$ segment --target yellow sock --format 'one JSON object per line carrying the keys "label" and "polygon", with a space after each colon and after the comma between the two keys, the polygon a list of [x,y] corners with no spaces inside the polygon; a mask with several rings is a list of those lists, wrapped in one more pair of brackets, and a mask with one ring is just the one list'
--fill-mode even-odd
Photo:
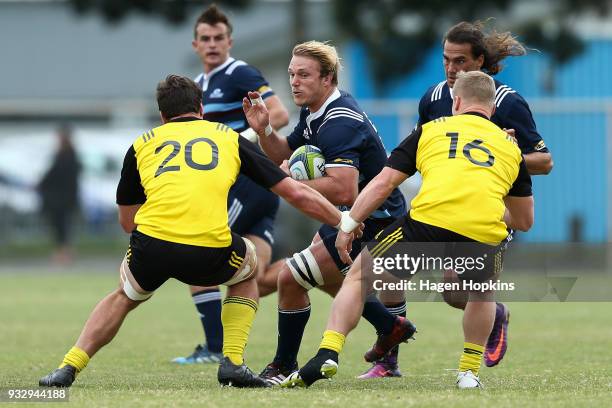
{"label": "yellow sock", "polygon": [[481,365],[484,350],[484,346],[466,342],[464,344],[464,349],[459,362],[459,371],[465,371],[470,370],[474,375],[478,376],[479,369]]}
{"label": "yellow sock", "polygon": [[87,365],[90,359],[86,352],[74,345],[64,357],[63,361],[58,368],[61,368],[67,365],[70,365],[76,368],[77,373],[83,370]]}
{"label": "yellow sock", "polygon": [[221,319],[223,327],[223,355],[229,358],[233,364],[240,365],[243,363],[243,355],[252,323],[258,307],[256,302],[252,299],[243,297],[233,296],[229,296],[224,300],[221,315]]}
{"label": "yellow sock", "polygon": [[326,330],[323,335],[323,338],[320,344],[319,349],[323,348],[335,351],[339,354],[344,346],[345,340],[345,336],[338,332],[330,330]]}

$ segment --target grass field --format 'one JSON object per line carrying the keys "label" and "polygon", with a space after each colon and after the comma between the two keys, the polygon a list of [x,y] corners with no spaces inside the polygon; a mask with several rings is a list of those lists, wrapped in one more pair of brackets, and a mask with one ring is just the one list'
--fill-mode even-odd
{"label": "grass field", "polygon": [[[187,289],[172,280],[159,290],[152,299],[130,315],[116,339],[95,357],[70,390],[70,405],[91,407],[122,406],[185,406],[226,407],[235,406],[349,407],[464,406],[468,407],[553,406],[612,406],[612,318],[610,303],[511,303],[512,317],[509,352],[500,367],[481,369],[481,378],[487,388],[482,390],[460,391],[454,388],[454,371],[462,346],[461,313],[439,303],[409,303],[409,315],[419,328],[417,340],[402,348],[400,359],[404,378],[370,381],[358,380],[354,377],[366,368],[361,356],[374,337],[368,324],[364,321],[349,338],[340,360],[340,371],[333,381],[321,381],[308,390],[247,390],[220,388],[216,381],[216,367],[208,365],[178,367],[169,363],[170,359],[189,351],[203,337]],[[74,342],[95,302],[115,287],[117,279],[115,271],[81,271],[77,269],[67,273],[22,271],[18,274],[9,272],[0,273],[0,342],[0,387],[35,387],[39,378],[57,366],[63,355]],[[247,348],[247,363],[258,372],[273,356],[276,344],[276,295],[263,300]],[[304,362],[316,351],[330,305],[330,299],[314,291],[312,315],[303,344],[299,362]]]}

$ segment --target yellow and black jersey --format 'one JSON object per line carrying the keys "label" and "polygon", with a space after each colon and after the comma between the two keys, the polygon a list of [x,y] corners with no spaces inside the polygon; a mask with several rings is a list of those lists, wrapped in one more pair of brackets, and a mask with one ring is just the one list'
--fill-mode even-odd
{"label": "yellow and black jersey", "polygon": [[501,242],[507,235],[506,225],[503,221],[505,206],[502,198],[508,196],[531,196],[531,181],[519,148],[504,131],[480,114],[469,113],[450,117],[442,117],[419,127],[394,150],[388,160],[387,166],[412,176],[418,169],[423,179],[421,189],[411,204],[410,217],[415,220],[452,231],[480,242],[495,244]]}
{"label": "yellow and black jersey", "polygon": [[143,204],[135,216],[138,231],[155,238],[177,243],[218,248],[230,245],[231,236],[228,224],[227,201],[228,192],[240,171],[265,188],[270,188],[287,176],[255,145],[249,142],[225,125],[191,117],[175,119],[138,137],[129,149],[125,157],[117,192],[117,205]]}

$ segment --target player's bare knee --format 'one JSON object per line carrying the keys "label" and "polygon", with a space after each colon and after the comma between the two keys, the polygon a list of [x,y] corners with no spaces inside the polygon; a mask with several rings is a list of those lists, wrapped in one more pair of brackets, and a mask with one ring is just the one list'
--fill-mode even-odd
{"label": "player's bare knee", "polygon": [[287,265],[284,265],[279,273],[277,281],[277,286],[280,292],[288,292],[286,291],[294,292],[295,290],[302,291],[307,290],[296,281],[291,271]]}

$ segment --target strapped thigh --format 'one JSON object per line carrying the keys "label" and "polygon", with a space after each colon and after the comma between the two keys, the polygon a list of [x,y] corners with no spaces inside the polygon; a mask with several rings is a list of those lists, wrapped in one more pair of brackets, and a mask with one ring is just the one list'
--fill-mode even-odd
{"label": "strapped thigh", "polygon": [[122,288],[127,297],[135,301],[143,301],[148,299],[152,296],[154,292],[149,292],[142,289],[136,290],[132,282],[137,283],[133,276],[128,264],[127,257],[124,257],[120,267],[120,277],[122,284]]}

